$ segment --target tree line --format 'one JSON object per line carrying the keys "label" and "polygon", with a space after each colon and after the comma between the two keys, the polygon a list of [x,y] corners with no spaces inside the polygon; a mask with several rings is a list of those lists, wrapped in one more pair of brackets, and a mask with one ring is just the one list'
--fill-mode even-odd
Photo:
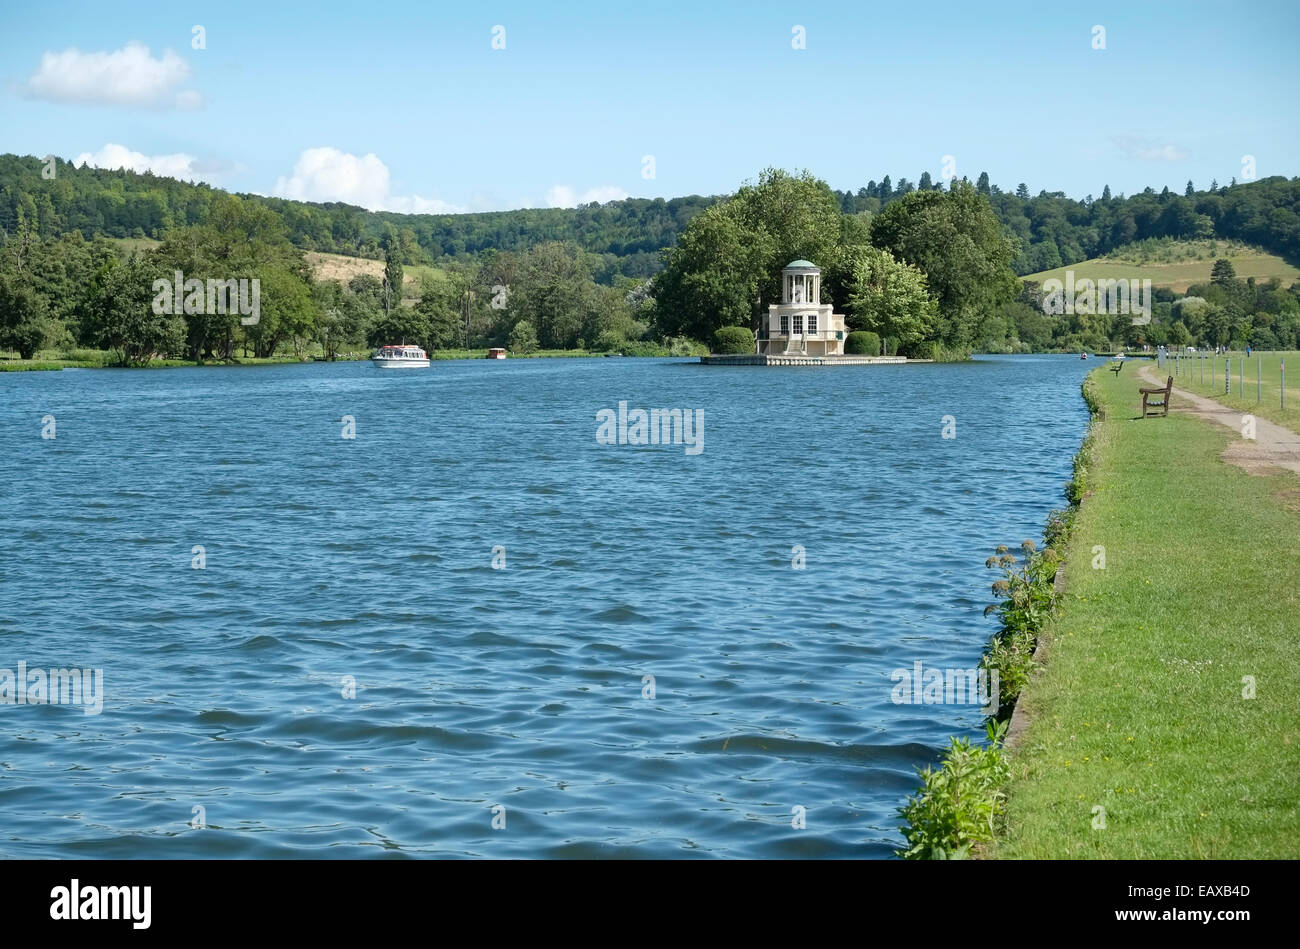
{"label": "tree line", "polygon": [[[845,211],[845,196],[806,172],[796,176],[770,168],[753,184],[695,217],[665,256],[665,270],[651,281],[658,329],[710,341],[730,326],[759,331],[768,306],[779,299],[780,269],[791,260],[804,257],[822,266],[822,301],[845,313],[848,329],[877,334],[893,352],[922,357],[959,358],[970,352],[1105,351],[1113,346],[1188,345],[1283,349],[1300,347],[1300,281],[1285,288],[1279,279],[1238,279],[1228,259],[1217,259],[1211,280],[1193,285],[1183,294],[1156,287],[1149,322],[1135,324],[1132,313],[1085,312],[1051,315],[1045,310],[1043,289],[1035,282],[1017,279],[1017,261],[1024,260],[1024,241],[1007,228],[993,207],[1000,197],[980,183],[957,181],[947,187],[912,188],[907,183],[877,210]],[[1233,226],[1258,238],[1261,216],[1274,228],[1287,221],[1285,208],[1268,203],[1275,191],[1289,192],[1295,183],[1272,178],[1257,185],[1229,187],[1224,213]],[[1188,200],[1145,195],[1128,210],[1145,206],[1190,207]],[[1149,248],[1185,235],[1146,238]],[[1113,212],[1098,201],[1097,218]]]}
{"label": "tree line", "polygon": [[[1041,272],[1103,255],[1137,241],[1164,238],[1186,239],[1225,238],[1250,243],[1293,262],[1300,261],[1300,178],[1273,177],[1247,183],[1212,181],[1207,190],[1197,190],[1189,179],[1181,195],[1165,186],[1158,194],[1151,186],[1132,196],[1112,196],[1109,186],[1104,186],[1100,198],[1070,199],[1062,192],[1041,191],[1032,198],[1024,182],[1010,193],[990,184],[987,173],[980,173],[974,190],[986,198],[1003,227],[1021,243],[1012,267],[1018,275]],[[888,176],[855,192],[835,191],[843,213],[874,213],[916,191],[941,190],[942,183],[932,182],[927,172],[916,187],[903,178],[893,185]]]}
{"label": "tree line", "polygon": [[[217,192],[202,223],[167,229],[158,247],[127,251],[104,236],[88,240],[78,231],[43,237],[20,207],[14,232],[0,235],[0,349],[13,350],[27,360],[42,350],[92,349],[111,352],[119,365],[142,365],[158,358],[205,360],[316,354],[331,360],[343,352],[392,343],[412,343],[431,351],[502,345],[524,354],[539,348],[611,350],[651,354],[689,346],[685,341],[653,341],[644,282],[618,275],[609,286],[592,277],[600,259],[572,242],[543,242],[519,252],[495,251],[425,276],[408,288],[403,260],[408,254],[402,235],[390,228],[379,240],[384,267],[380,275],[361,274],[345,282],[316,279],[301,248],[290,242],[283,219],[262,203]],[[191,313],[171,306],[171,289],[159,296],[159,280],[174,286],[179,272],[181,281],[258,281],[261,308],[255,321],[246,321],[232,306],[214,310],[207,299]]]}
{"label": "tree line", "polygon": [[[629,199],[569,208],[530,209],[457,215],[373,212],[342,203],[313,203],[243,194],[242,199],[262,205],[280,217],[289,243],[304,249],[381,259],[385,234],[392,230],[401,236],[406,264],[461,262],[492,250],[518,252],[544,242],[573,242],[586,253],[596,282],[612,286],[616,276],[648,277],[662,269],[661,251],[674,245],[693,217],[729,196],[691,196],[673,199]],[[1226,238],[1251,243],[1294,262],[1300,259],[1300,179],[1269,178],[1247,183],[1213,181],[1202,191],[1189,181],[1182,193],[1148,188],[1138,194],[1113,196],[1106,185],[1098,198],[1070,199],[1060,191],[1031,194],[1025,183],[1004,192],[982,172],[972,186],[986,200],[1003,229],[1020,243],[1011,268],[1020,276],[1079,262],[1146,238]],[[38,158],[0,154],[0,231],[15,233],[20,209],[44,239],[77,230],[89,241],[96,236],[161,238],[168,229],[204,223],[220,190],[145,173],[77,167],[56,157],[52,179],[41,175],[47,164]],[[876,214],[911,194],[950,190],[968,183],[966,178],[947,183],[923,173],[915,186],[905,178],[873,180],[856,191],[831,191],[842,215]]]}
{"label": "tree line", "polygon": [[[490,251],[522,252],[539,243],[571,242],[590,255],[589,266],[598,282],[612,284],[616,276],[645,277],[659,269],[659,250],[672,244],[691,216],[718,199],[696,196],[671,199],[630,199],[570,208],[543,208],[469,214],[406,214],[370,211],[342,203],[314,203],[245,194],[240,199],[263,206],[280,218],[287,240],[300,249],[382,259],[385,235],[392,230],[402,238],[406,264],[464,261]],[[38,158],[0,155],[0,231],[15,233],[20,210],[43,239],[78,230],[88,241],[97,236],[161,239],[169,229],[204,224],[221,190],[148,173],[79,167],[56,157],[49,167],[53,178],[42,175],[48,164]]]}
{"label": "tree line", "polygon": [[[1004,194],[981,180],[870,186],[865,210],[814,176],[768,169],[754,182],[695,211],[656,258],[656,273],[648,279],[610,271],[607,253],[590,250],[577,240],[548,240],[439,260],[440,270],[406,287],[403,267],[429,260],[412,228],[386,223],[373,245],[383,273],[342,282],[315,280],[287,209],[326,207],[241,196],[146,175],[65,168],[75,180],[40,178],[35,160],[0,157],[0,173],[17,164],[39,180],[16,196],[4,184],[0,199],[0,345],[27,356],[46,348],[86,347],[112,351],[122,363],[142,363],[161,356],[199,360],[320,351],[327,359],[352,349],[398,342],[416,343],[431,351],[503,344],[523,353],[538,349],[589,349],[647,354],[695,351],[727,326],[758,330],[767,305],[778,300],[781,267],[796,257],[809,258],[823,267],[823,299],[846,314],[850,329],[876,333],[893,351],[915,356],[1104,348],[1109,342],[1296,346],[1295,309],[1300,287],[1238,279],[1216,263],[1216,278],[1182,296],[1157,290],[1152,324],[1134,327],[1126,316],[1044,314],[1041,289],[1018,280],[1026,245],[996,208],[1021,203],[1044,211],[1032,228],[1047,236],[1053,222],[1114,238],[1114,224],[1131,214],[1147,230],[1191,213],[1193,235],[1226,227],[1260,241],[1265,230],[1276,244],[1289,241],[1288,201],[1299,183],[1273,179],[1182,196],[1148,194],[1086,203],[1059,218],[1045,212],[1067,200],[1057,195]],[[181,219],[161,228],[159,247],[127,253],[101,235],[60,229],[53,194],[106,183],[121,198],[131,182],[152,182],[182,201]],[[263,285],[261,317],[247,326],[233,312],[155,313],[150,305],[153,282],[177,273],[202,280],[257,279]]]}

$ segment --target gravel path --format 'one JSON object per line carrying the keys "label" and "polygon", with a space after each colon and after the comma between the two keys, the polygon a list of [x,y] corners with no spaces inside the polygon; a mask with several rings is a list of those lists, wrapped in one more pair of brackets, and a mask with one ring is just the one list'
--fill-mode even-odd
{"label": "gravel path", "polygon": [[[1170,404],[1170,412],[1191,414],[1223,425],[1238,433],[1239,439],[1228,447],[1222,455],[1225,460],[1253,474],[1263,474],[1270,468],[1283,468],[1300,474],[1300,434],[1266,419],[1255,416],[1255,440],[1240,437],[1245,424],[1246,413],[1180,388],[1175,384]],[[1151,386],[1162,385],[1169,374],[1161,375],[1153,365],[1143,365],[1138,372],[1144,385]],[[1141,399],[1136,385],[1133,392],[1135,411],[1140,411]],[[1154,423],[1154,418],[1146,420]]]}

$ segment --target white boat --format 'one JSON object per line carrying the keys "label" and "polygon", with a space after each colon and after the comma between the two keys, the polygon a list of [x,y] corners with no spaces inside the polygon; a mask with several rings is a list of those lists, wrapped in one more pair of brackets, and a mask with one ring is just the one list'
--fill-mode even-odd
{"label": "white boat", "polygon": [[430,361],[425,351],[418,346],[398,345],[387,345],[380,348],[371,359],[376,367],[385,369],[426,368],[430,367]]}
{"label": "white boat", "polygon": [[503,348],[490,348],[487,353],[486,358],[503,360],[507,358],[506,350]]}

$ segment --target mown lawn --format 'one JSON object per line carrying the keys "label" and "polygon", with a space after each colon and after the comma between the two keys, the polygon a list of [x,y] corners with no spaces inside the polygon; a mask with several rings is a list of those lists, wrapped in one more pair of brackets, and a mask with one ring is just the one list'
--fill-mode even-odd
{"label": "mown lawn", "polygon": [[[1052,622],[1044,639],[1045,664],[1021,698],[1031,722],[1012,759],[1006,830],[988,855],[1004,858],[1300,858],[1300,704],[1292,681],[1300,668],[1300,477],[1254,477],[1218,459],[1233,432],[1195,419],[1175,416],[1136,420],[1136,376],[1115,377],[1103,369],[1093,374],[1108,414],[1098,432],[1093,494],[1083,503],[1067,559],[1068,584],[1061,616]],[[1104,569],[1093,569],[1099,546],[1104,548]],[[1254,698],[1242,697],[1253,680]]]}
{"label": "mown lawn", "polygon": [[[1227,355],[1231,362],[1230,392],[1225,395],[1225,356],[1210,354],[1193,354],[1189,357],[1168,360],[1168,370],[1161,375],[1174,375],[1176,385],[1263,418],[1267,418],[1300,432],[1300,352],[1286,352],[1258,352],[1248,357],[1242,352],[1233,352]],[[1286,370],[1285,408],[1280,397],[1281,370],[1284,361]]]}

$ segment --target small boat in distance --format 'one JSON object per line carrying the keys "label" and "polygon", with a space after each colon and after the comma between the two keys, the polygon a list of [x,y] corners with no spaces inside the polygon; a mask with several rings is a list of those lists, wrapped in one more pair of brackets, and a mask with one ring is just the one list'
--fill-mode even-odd
{"label": "small boat in distance", "polygon": [[430,361],[425,351],[417,346],[410,346],[404,345],[385,345],[378,350],[372,358],[373,365],[382,369],[419,368],[426,368],[430,366]]}
{"label": "small boat in distance", "polygon": [[503,360],[507,358],[506,350],[503,348],[490,348],[487,352],[485,359],[499,359]]}
{"label": "small boat in distance", "polygon": [[1086,360],[1089,358],[1089,354],[1085,351],[1081,353],[1080,357],[1082,360]]}

